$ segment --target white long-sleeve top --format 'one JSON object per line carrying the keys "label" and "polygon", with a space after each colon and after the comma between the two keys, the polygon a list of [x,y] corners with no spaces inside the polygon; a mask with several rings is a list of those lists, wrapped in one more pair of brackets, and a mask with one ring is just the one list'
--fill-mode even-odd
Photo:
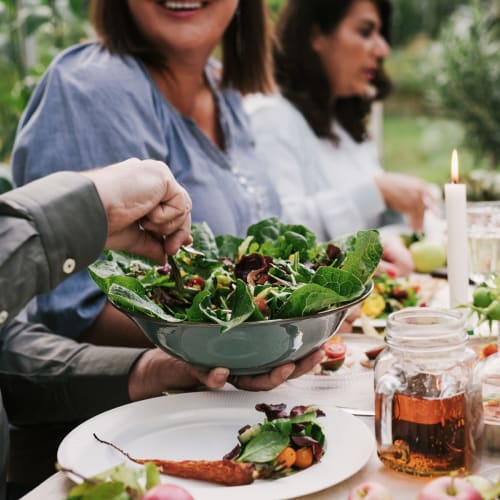
{"label": "white long-sleeve top", "polygon": [[291,223],[300,223],[314,231],[320,240],[326,241],[340,235],[368,228],[379,228],[385,224],[401,222],[400,216],[388,210],[373,177],[382,171],[377,155],[375,144],[371,141],[356,143],[338,123],[332,124],[339,139],[338,146],[328,139],[319,139],[300,112],[286,99],[280,95],[266,96],[258,94],[247,97],[244,104],[250,120],[259,155],[266,163],[281,199],[284,221]]}

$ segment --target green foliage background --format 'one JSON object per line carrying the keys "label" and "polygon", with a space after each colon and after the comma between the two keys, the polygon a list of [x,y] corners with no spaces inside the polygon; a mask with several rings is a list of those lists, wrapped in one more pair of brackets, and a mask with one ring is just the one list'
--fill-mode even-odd
{"label": "green foliage background", "polygon": [[[91,32],[86,16],[89,0],[0,0],[0,72],[1,76],[0,81],[0,161],[8,159],[12,148],[16,128],[21,114],[38,79],[55,55],[64,48],[88,36]],[[30,57],[34,59],[34,63],[30,62]]]}
{"label": "green foliage background", "polygon": [[[396,89],[384,105],[384,165],[388,170],[408,172],[441,184],[449,176],[449,153],[453,147],[461,147],[461,165],[465,172],[487,164],[497,166],[500,160],[500,63],[498,43],[498,24],[489,17],[500,11],[500,0],[393,0],[392,54],[386,64]],[[68,46],[94,35],[86,17],[89,0],[0,0],[0,132],[0,161],[8,162],[19,118],[38,79],[55,55]],[[285,0],[267,0],[272,19],[276,18]],[[26,52],[30,46],[35,62],[30,61]]]}

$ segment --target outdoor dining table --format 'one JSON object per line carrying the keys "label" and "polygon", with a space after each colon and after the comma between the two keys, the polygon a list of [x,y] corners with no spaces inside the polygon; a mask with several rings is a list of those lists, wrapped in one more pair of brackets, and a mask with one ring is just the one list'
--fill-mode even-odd
{"label": "outdoor dining table", "polygon": [[[301,403],[301,397],[307,394],[309,399],[313,398],[316,404],[334,406],[349,412],[366,425],[373,436],[373,442],[375,444],[373,406],[373,375],[369,383],[357,381],[354,386],[348,384],[339,386],[334,389],[325,389],[321,390],[299,383],[300,379],[288,382],[273,390],[262,394],[270,395],[276,401],[292,400]],[[347,499],[349,491],[355,486],[366,481],[376,481],[386,486],[390,491],[394,500],[415,499],[424,485],[429,482],[429,478],[414,476],[394,471],[382,464],[378,457],[375,446],[368,460],[356,473],[344,480],[327,488],[305,496],[297,497],[309,500]],[[57,472],[43,482],[23,497],[24,500],[62,500],[66,498],[68,493],[74,484],[63,472]],[[496,476],[500,476],[500,453],[492,454],[487,452],[483,452],[477,473],[485,472],[497,469]],[[440,286],[436,293],[436,301],[433,305],[444,305],[448,301],[446,281],[438,280],[443,282],[444,286]],[[228,384],[221,390],[226,391],[237,391],[234,387]],[[358,334],[346,334],[352,338],[358,338]],[[176,397],[175,393],[164,397]],[[359,333],[360,338],[367,337]]]}
{"label": "outdoor dining table", "polygon": [[[385,485],[390,491],[394,500],[400,500],[415,499],[423,486],[428,482],[430,478],[417,477],[394,471],[383,465],[378,458],[375,448],[367,462],[358,472],[341,482],[325,489],[305,496],[297,497],[309,500],[347,499],[349,491],[355,486],[366,481],[376,481]],[[26,500],[64,500],[74,483],[62,472],[57,472],[22,498]],[[277,401],[294,398],[299,400],[300,394],[292,384],[286,384],[272,391]],[[486,471],[500,467],[500,454],[483,453],[479,471]],[[334,392],[326,391],[320,391],[315,398],[319,406],[323,401],[333,405],[336,398]],[[374,433],[374,417],[370,415],[356,415],[356,410],[350,409],[344,411],[350,411]],[[233,386],[225,386],[223,390],[234,391]],[[342,401],[342,395],[339,395],[339,400]],[[176,397],[174,395],[164,397]]]}

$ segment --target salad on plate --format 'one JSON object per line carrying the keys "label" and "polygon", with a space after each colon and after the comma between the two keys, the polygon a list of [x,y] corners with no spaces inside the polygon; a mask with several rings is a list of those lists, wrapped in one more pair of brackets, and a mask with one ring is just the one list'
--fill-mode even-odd
{"label": "salad on plate", "polygon": [[219,460],[167,460],[159,458],[135,458],[114,443],[104,440],[94,434],[94,438],[99,442],[112,448],[132,462],[144,466],[138,469],[122,463],[90,478],[86,478],[71,470],[59,466],[59,470],[78,476],[83,481],[70,491],[68,500],[94,500],[100,498],[116,500],[153,500],[162,496],[156,496],[162,489],[181,496],[173,498],[192,499],[188,491],[177,485],[161,484],[160,474],[215,483],[225,486],[240,486],[253,483],[257,479],[277,479],[310,467],[319,462],[325,452],[326,440],[324,431],[318,419],[326,414],[315,405],[297,405],[287,411],[285,403],[272,404],[260,403],[255,406],[256,410],[265,414],[263,421],[243,426],[238,432],[236,446]]}

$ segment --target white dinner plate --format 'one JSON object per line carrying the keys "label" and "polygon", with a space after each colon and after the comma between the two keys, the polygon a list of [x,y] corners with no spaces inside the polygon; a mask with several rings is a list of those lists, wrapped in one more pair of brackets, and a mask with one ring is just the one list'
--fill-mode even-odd
{"label": "white dinner plate", "polygon": [[[128,404],[103,413],[83,423],[65,437],[58,449],[58,463],[88,478],[126,460],[118,452],[94,439],[93,433],[106,440],[111,441],[136,458],[156,458],[177,460],[188,459],[220,459],[236,445],[238,429],[247,424],[262,422],[264,414],[255,410],[255,404],[262,402],[275,403],[287,403],[288,409],[298,404],[312,404],[312,400],[286,401],[271,392],[261,393],[252,393],[242,391],[204,392],[165,396]],[[162,475],[162,481],[182,485],[197,499],[203,500],[286,499],[309,494],[332,486],[350,477],[364,466],[373,452],[375,443],[373,435],[364,423],[346,412],[321,404],[326,416],[319,419],[324,429],[327,441],[327,449],[320,462],[309,468],[286,477],[275,480],[258,480],[249,485],[230,487]],[[140,467],[129,461],[130,466]]]}

